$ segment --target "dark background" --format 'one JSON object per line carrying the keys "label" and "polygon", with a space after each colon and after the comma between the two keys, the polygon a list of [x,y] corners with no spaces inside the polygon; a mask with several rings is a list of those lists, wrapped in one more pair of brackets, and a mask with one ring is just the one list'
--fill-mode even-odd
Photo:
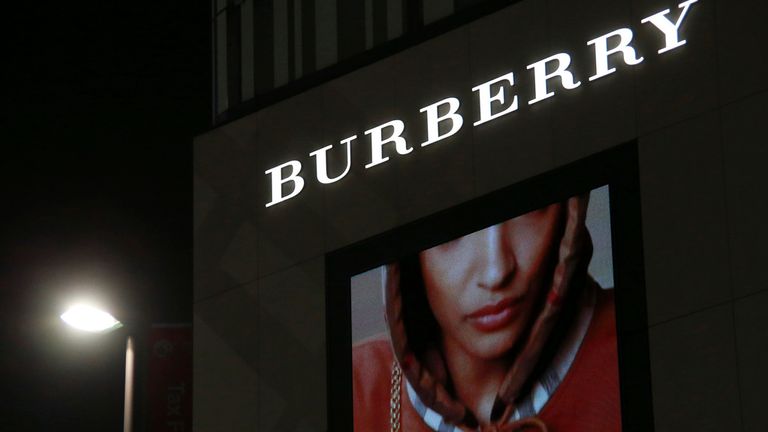
{"label": "dark background", "polygon": [[112,309],[119,319],[132,323],[136,332],[151,322],[167,323],[190,322],[192,293],[191,138],[210,126],[210,6],[208,1],[118,2],[18,2],[3,7],[10,30],[3,69],[7,72],[0,138],[0,337],[0,386],[2,390],[1,431],[118,431],[122,425],[125,328],[106,335],[86,336],[65,328],[58,317],[70,299],[84,295]]}

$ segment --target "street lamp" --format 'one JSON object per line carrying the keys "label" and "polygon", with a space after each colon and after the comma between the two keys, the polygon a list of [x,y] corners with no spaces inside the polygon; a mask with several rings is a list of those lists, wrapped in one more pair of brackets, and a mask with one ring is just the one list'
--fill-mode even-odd
{"label": "street lamp", "polygon": [[89,332],[100,333],[105,333],[116,329],[122,327],[122,323],[116,319],[109,313],[88,305],[80,304],[72,307],[61,315],[62,320],[69,325],[77,329]]}
{"label": "street lamp", "polygon": [[[107,333],[117,329],[123,326],[123,324],[107,312],[88,305],[80,304],[72,307],[65,312],[60,316],[63,321],[70,326],[79,330],[95,333]],[[128,334],[126,344],[125,392],[124,401],[124,432],[132,432],[133,397],[135,366],[135,350],[133,337]]]}

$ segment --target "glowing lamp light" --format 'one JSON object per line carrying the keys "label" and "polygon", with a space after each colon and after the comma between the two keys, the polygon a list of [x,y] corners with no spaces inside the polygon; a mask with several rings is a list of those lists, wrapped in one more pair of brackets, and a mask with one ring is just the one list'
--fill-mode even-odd
{"label": "glowing lamp light", "polygon": [[69,309],[60,316],[63,321],[69,325],[77,329],[89,332],[98,333],[104,333],[122,327],[122,323],[116,319],[109,313],[93,307],[85,305],[76,305]]}

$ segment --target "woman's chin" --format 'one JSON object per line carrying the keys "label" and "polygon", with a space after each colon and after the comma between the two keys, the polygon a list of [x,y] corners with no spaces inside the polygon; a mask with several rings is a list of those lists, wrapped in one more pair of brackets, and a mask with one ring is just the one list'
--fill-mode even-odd
{"label": "woman's chin", "polygon": [[493,360],[504,357],[514,346],[518,338],[518,331],[515,329],[504,329],[504,330],[496,332],[490,334],[486,333],[477,334],[468,342],[467,351],[477,358],[488,360]]}

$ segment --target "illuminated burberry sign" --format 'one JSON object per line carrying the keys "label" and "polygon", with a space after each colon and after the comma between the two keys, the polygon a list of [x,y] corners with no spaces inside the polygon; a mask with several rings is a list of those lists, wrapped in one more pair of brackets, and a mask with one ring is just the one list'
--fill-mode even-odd
{"label": "illuminated burberry sign", "polygon": [[[594,51],[595,73],[587,79],[593,81],[616,72],[615,65],[621,62],[630,66],[639,64],[644,60],[631,45],[634,33],[628,28],[621,28],[586,42]],[[471,88],[477,95],[479,116],[472,126],[478,126],[520,109],[518,96],[511,92],[514,85],[514,71]],[[533,75],[534,97],[526,103],[532,105],[555,95],[555,90],[549,84],[553,78],[560,77],[560,85],[565,90],[573,90],[582,84],[568,69],[572,60],[568,53],[559,53],[533,63],[525,67]],[[427,140],[421,143],[422,147],[436,143],[457,133],[464,126],[464,119],[458,112],[461,102],[453,96],[419,109],[424,114],[427,128]],[[372,159],[364,165],[366,169],[385,163],[390,159],[384,155],[384,146],[392,145],[397,154],[404,155],[414,151],[404,137],[405,125],[402,120],[393,120],[364,131],[369,138]],[[271,181],[271,201],[265,205],[269,207],[297,196],[303,189],[305,181],[301,174],[302,164],[295,159],[264,171]],[[677,18],[673,18],[669,9],[658,12],[641,20],[641,24],[649,24],[664,36],[664,46],[657,52],[661,54],[684,45],[686,41],[680,39],[679,30],[690,8],[697,0],[687,0],[678,5]],[[327,154],[333,144],[311,152],[309,156],[315,160],[317,182],[328,184],[337,182],[347,175],[351,167],[351,143],[357,139],[356,135],[344,139],[339,142],[346,150],[346,163],[343,171],[332,178],[328,172]],[[283,195],[283,185],[293,190]],[[511,94],[511,102],[506,102]]]}

